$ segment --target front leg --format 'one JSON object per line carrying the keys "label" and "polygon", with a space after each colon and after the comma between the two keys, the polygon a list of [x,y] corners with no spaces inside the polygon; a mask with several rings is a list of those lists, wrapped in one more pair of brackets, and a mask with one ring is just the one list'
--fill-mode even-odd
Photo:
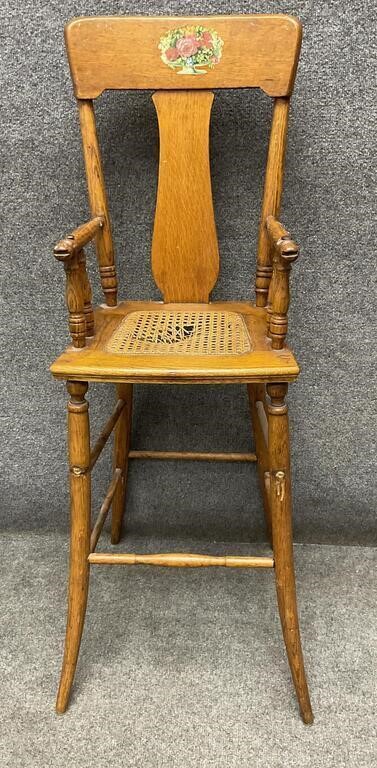
{"label": "front leg", "polygon": [[291,502],[291,488],[288,411],[285,399],[288,384],[268,384],[267,389],[270,399],[268,406],[270,478],[270,495],[272,518],[272,530],[277,596],[282,629],[292,676],[304,723],[313,723],[313,717],[306,678],[300,636],[296,594],[293,552]]}
{"label": "front leg", "polygon": [[90,529],[91,495],[91,482],[89,469],[90,459],[90,448],[88,402],[84,399],[88,386],[85,382],[67,382],[67,389],[71,396],[68,406],[68,432],[70,475],[70,497],[71,531],[68,600],[68,609],[64,655],[56,707],[57,713],[64,713],[67,707],[76,667],[85,617],[88,591],[89,573]]}

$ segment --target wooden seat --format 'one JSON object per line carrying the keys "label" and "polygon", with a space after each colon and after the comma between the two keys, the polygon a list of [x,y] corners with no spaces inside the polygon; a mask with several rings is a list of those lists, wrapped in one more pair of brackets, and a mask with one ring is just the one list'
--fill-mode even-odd
{"label": "wooden seat", "polygon": [[[299,250],[279,218],[289,106],[301,43],[301,25],[295,17],[269,15],[195,17],[100,17],[75,19],[66,26],[65,35],[70,68],[79,111],[91,217],[56,245],[54,255],[64,265],[71,345],[50,366],[55,379],[65,379],[70,397],[68,405],[68,441],[71,512],[71,541],[68,611],[64,656],[56,708],[63,713],[68,704],[79,652],[86,608],[90,566],[103,564],[148,565],[174,567],[236,567],[274,569],[280,618],[293,681],[304,723],[313,721],[301,647],[296,600],[292,540],[289,438],[286,396],[289,383],[298,377],[299,367],[287,344],[290,270]],[[111,509],[111,543],[116,546],[121,538],[126,497],[128,463],[130,459],[242,461],[256,464],[272,553],[265,557],[182,553],[103,553],[95,551],[105,521]],[[274,101],[257,250],[255,302],[211,302],[211,293],[218,277],[220,257],[212,199],[209,157],[209,124],[215,88],[262,88]],[[93,101],[107,89],[152,89],[160,135],[158,188],[152,243],[151,268],[163,301],[120,301],[108,206],[96,127]],[[211,453],[134,450],[131,444],[132,399],[134,383],[235,383],[247,385],[256,453]],[[115,383],[116,406],[97,439],[91,443],[87,394],[89,382]],[[91,522],[91,474],[112,433],[114,437],[112,480],[93,526]],[[94,240],[104,303],[93,309],[84,247]]]}
{"label": "wooden seat", "polygon": [[[114,308],[98,308],[95,313],[96,335],[80,350],[70,347],[52,364],[51,370],[55,377],[72,380],[101,381],[149,382],[153,380],[172,382],[182,381],[203,382],[263,382],[267,377],[272,381],[292,381],[298,376],[299,368],[292,353],[287,346],[280,350],[273,350],[267,334],[266,319],[266,310],[246,303],[222,302],[207,304],[165,304],[154,302],[123,302]],[[216,318],[222,313],[223,317],[232,316],[240,319],[240,329],[235,329],[241,337],[239,341],[240,353],[230,349],[221,351],[221,327],[217,330],[216,351],[212,353],[208,350],[182,349],[184,340],[178,328],[178,339],[157,343],[151,338],[147,350],[121,351],[122,341],[133,333],[137,339],[135,328],[137,318],[147,315],[166,315],[167,311],[184,316],[190,314],[191,329],[193,317],[203,315]],[[131,317],[131,330],[123,330],[122,324]],[[209,326],[209,337],[211,340],[211,330]]]}

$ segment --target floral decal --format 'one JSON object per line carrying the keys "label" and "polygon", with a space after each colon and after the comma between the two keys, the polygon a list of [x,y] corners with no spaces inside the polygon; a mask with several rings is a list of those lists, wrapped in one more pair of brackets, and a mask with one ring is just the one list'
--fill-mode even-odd
{"label": "floral decal", "polygon": [[207,69],[212,69],[220,60],[222,54],[223,42],[215,30],[198,25],[179,28],[168,32],[161,37],[158,47],[161,52],[161,60],[180,75],[196,75],[205,74]]}

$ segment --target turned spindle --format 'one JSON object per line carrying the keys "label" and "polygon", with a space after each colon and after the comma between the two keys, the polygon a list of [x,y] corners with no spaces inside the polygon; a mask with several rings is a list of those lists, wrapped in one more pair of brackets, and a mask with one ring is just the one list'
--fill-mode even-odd
{"label": "turned spindle", "polygon": [[116,268],[114,264],[105,266],[100,265],[99,269],[100,273],[100,279],[103,293],[104,293],[106,304],[109,306],[115,306],[117,302],[116,300],[117,292],[117,285]]}
{"label": "turned spindle", "polygon": [[86,259],[84,251],[82,250],[79,255],[79,268],[82,285],[84,305],[84,310],[86,333],[86,337],[94,337],[94,315],[92,303],[92,290],[86,267]]}
{"label": "turned spindle", "polygon": [[86,328],[84,309],[84,295],[80,272],[79,256],[76,254],[64,263],[64,267],[66,275],[66,300],[69,316],[69,330],[72,340],[73,347],[82,348],[85,346]]}
{"label": "turned spindle", "polygon": [[94,336],[94,317],[92,305],[92,291],[86,268],[86,260],[83,248],[88,243],[101,231],[104,221],[103,216],[95,216],[95,217],[81,225],[70,234],[56,244],[54,251],[54,255],[57,260],[63,263],[66,275],[66,299],[69,316],[69,329],[74,347],[81,348],[85,346],[85,338]]}
{"label": "turned spindle", "polygon": [[267,304],[267,332],[270,338],[273,349],[283,349],[288,328],[288,312],[290,300],[289,277],[292,263],[298,258],[299,250],[297,244],[292,241],[289,233],[281,223],[272,216],[268,216],[266,222],[266,231],[271,245],[273,256],[273,274],[269,288]]}

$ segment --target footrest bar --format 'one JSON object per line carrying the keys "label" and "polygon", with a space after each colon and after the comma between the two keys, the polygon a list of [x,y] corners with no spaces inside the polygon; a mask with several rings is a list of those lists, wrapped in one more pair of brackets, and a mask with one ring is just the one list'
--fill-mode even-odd
{"label": "footrest bar", "polygon": [[108,440],[121,413],[126,405],[126,401],[122,399],[119,399],[114,410],[100,434],[91,452],[90,457],[89,471],[92,470]]}
{"label": "footrest bar", "polygon": [[240,462],[256,462],[257,458],[255,453],[218,453],[196,452],[149,451],[137,450],[130,450],[129,455],[130,459],[182,460],[217,461]]}
{"label": "footrest bar", "polygon": [[98,541],[105,521],[110,508],[117,485],[121,478],[122,471],[120,468],[116,468],[103,503],[101,507],[96,521],[91,533],[90,542],[90,552],[93,553]]}
{"label": "footrest bar", "polygon": [[255,404],[260,426],[263,436],[265,444],[266,450],[268,449],[268,422],[264,405],[263,401],[257,400]]}
{"label": "footrest bar", "polygon": [[136,554],[132,553],[126,554],[98,553],[93,553],[88,556],[89,563],[94,564],[102,564],[109,565],[113,564],[124,565],[132,565],[139,564],[170,567],[206,567],[210,566],[258,568],[274,568],[274,562],[273,557],[255,556],[216,556],[197,554],[182,553]]}

